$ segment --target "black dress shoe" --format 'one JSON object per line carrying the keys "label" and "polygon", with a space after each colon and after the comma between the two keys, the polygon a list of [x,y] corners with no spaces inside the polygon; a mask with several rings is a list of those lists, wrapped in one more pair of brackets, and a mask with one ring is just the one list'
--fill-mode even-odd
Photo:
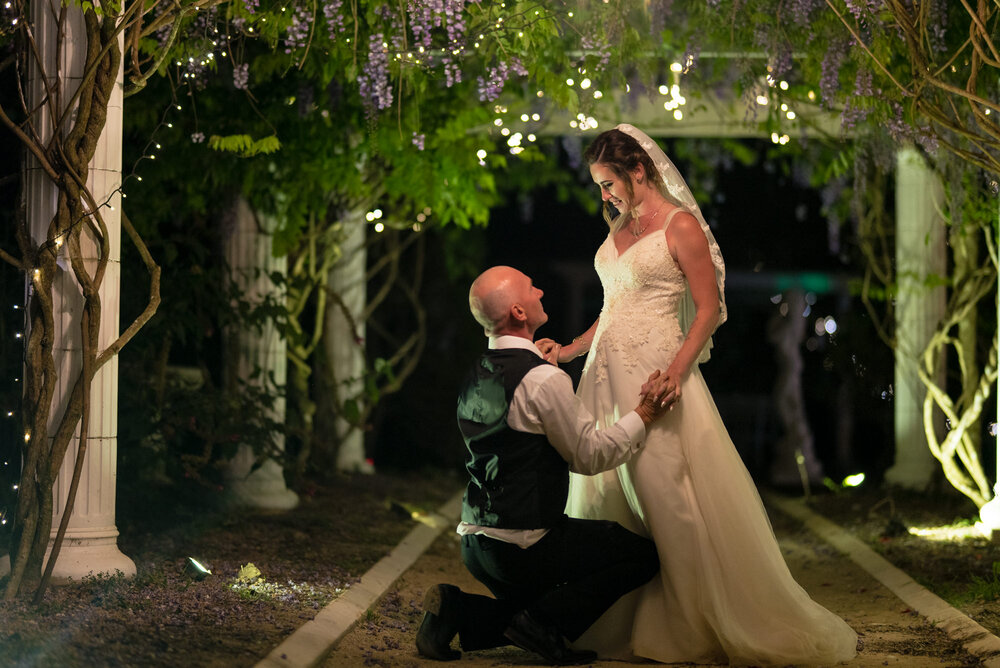
{"label": "black dress shoe", "polygon": [[504,634],[512,643],[521,648],[540,655],[547,661],[553,665],[577,665],[594,662],[597,658],[596,652],[585,650],[574,650],[567,648],[561,635],[556,629],[540,624],[533,619],[527,611],[521,611],[514,616]]}
{"label": "black dress shoe", "polygon": [[419,654],[425,657],[442,661],[451,661],[461,658],[461,652],[451,649],[450,645],[459,628],[460,611],[460,589],[452,585],[438,584],[428,590],[423,601],[424,615],[416,636],[416,644]]}

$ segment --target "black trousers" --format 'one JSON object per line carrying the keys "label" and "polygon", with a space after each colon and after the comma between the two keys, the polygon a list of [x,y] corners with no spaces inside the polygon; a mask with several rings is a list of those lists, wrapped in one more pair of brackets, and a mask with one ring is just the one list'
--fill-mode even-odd
{"label": "black trousers", "polygon": [[579,637],[621,596],[650,580],[658,572],[659,562],[653,541],[628,531],[616,522],[565,518],[537,543],[526,549],[480,535],[468,535],[462,537],[462,554],[465,565],[476,578],[489,588],[496,598],[467,594],[462,595],[462,618],[459,631],[461,647],[468,651],[510,644],[503,635],[512,616],[521,610],[526,610],[538,621],[556,626],[570,642]]}

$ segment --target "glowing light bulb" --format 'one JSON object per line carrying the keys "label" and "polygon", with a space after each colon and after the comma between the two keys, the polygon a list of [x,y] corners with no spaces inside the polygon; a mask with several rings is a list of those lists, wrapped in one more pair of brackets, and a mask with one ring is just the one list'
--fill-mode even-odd
{"label": "glowing light bulb", "polygon": [[845,477],[842,483],[844,487],[855,487],[861,485],[865,479],[865,475],[862,471],[862,473],[853,474]]}

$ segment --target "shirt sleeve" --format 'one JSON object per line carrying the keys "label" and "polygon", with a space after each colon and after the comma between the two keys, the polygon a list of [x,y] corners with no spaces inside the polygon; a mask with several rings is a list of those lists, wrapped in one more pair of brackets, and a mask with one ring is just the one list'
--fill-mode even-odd
{"label": "shirt sleeve", "polygon": [[508,424],[513,428],[531,433],[544,433],[552,445],[569,464],[573,472],[592,475],[615,467],[628,460],[639,448],[645,437],[645,426],[638,414],[632,410],[610,427],[598,429],[595,420],[573,391],[572,382],[568,374],[552,365],[541,365],[530,370],[515,391],[508,417]]}

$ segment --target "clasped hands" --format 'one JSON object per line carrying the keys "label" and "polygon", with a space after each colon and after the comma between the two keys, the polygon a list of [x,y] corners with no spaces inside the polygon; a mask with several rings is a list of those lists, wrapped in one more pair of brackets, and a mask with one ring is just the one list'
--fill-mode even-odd
{"label": "clasped hands", "polygon": [[569,349],[577,342],[566,346],[562,346],[551,338],[543,338],[534,342],[536,346],[542,354],[543,358],[549,363],[557,365],[560,363],[571,361],[586,351],[572,353]]}
{"label": "clasped hands", "polygon": [[643,384],[640,390],[640,402],[635,410],[647,425],[667,411],[671,410],[680,396],[679,383],[668,375],[656,369]]}

